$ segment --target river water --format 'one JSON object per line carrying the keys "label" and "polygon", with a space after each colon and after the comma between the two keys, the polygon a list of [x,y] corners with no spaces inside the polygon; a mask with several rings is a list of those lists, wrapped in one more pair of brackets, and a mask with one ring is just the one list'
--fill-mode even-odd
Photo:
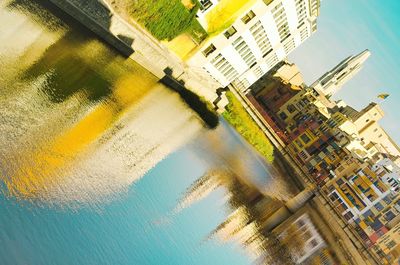
{"label": "river water", "polygon": [[83,28],[71,22],[54,8],[23,0],[0,2],[0,257],[0,264],[231,264],[272,263],[271,258],[280,251],[272,248],[274,242],[263,235],[253,218],[253,210],[249,208],[249,196],[257,190],[264,194],[272,208],[293,195],[274,166],[268,164],[222,119],[219,127],[213,130],[206,129],[201,119],[180,100],[179,96],[159,83],[156,77],[131,60],[123,58]]}

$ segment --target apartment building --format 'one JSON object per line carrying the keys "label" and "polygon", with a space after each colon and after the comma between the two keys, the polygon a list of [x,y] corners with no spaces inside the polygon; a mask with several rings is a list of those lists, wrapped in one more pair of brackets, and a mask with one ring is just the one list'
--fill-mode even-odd
{"label": "apartment building", "polygon": [[280,119],[277,115],[277,110],[289,100],[297,94],[303,89],[303,84],[304,82],[298,68],[293,64],[283,61],[257,81],[250,87],[250,92],[245,95],[261,115],[266,122],[271,126],[284,142],[288,143],[288,139],[284,133],[286,126],[285,122]]}
{"label": "apartment building", "polygon": [[380,257],[383,264],[400,264],[400,223],[391,229],[383,236],[379,239],[373,247],[373,251]]}
{"label": "apartment building", "polygon": [[191,57],[188,61],[189,66],[203,68],[224,87],[231,83],[242,91],[246,91],[251,85],[279,62],[315,32],[317,28],[317,18],[319,14],[320,0],[258,0],[239,17],[224,31],[209,39],[203,44],[202,49]]}
{"label": "apartment building", "polygon": [[378,162],[379,163],[374,164],[372,168],[385,183],[391,187],[392,191],[396,192],[400,192],[400,167],[391,159],[387,157],[382,159]]}
{"label": "apartment building", "polygon": [[[339,107],[332,110],[334,112],[339,112],[343,114],[343,118],[339,125],[338,123],[339,128],[349,134],[357,137],[368,152],[370,156],[378,155],[382,153],[391,155],[396,157],[400,156],[400,149],[394,141],[379,124],[379,121],[384,117],[384,113],[381,107],[373,102],[360,111],[358,111],[349,106],[343,104]],[[376,160],[380,160],[378,156]]]}
{"label": "apartment building", "polygon": [[347,222],[352,225],[367,246],[372,246],[385,234],[395,225],[399,222],[398,214],[400,213],[400,199],[399,195],[393,192],[372,169],[372,165],[358,160],[353,157],[349,156],[341,162],[334,171],[335,177],[328,182],[321,190],[329,198],[329,202],[340,216]]}
{"label": "apartment building", "polygon": [[354,219],[354,220],[369,210],[370,210],[373,205],[390,193],[390,189],[383,183],[375,172],[371,168],[368,164],[357,160],[349,156],[348,158],[343,160],[334,171],[335,177],[327,183],[324,189],[329,191],[328,195],[331,199],[332,202],[338,203],[338,209],[340,209],[341,213],[347,220]]}

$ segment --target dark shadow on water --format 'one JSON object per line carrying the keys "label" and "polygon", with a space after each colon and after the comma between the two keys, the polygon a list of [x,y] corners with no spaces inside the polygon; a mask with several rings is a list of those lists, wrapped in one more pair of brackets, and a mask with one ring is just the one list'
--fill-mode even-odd
{"label": "dark shadow on water", "polygon": [[173,90],[178,93],[183,100],[191,109],[195,111],[206,124],[210,128],[212,129],[217,127],[219,123],[219,118],[215,111],[213,111],[206,101],[196,94],[185,87],[183,82],[178,81],[172,77],[172,70],[167,68],[163,71],[167,74],[160,80],[160,82]]}
{"label": "dark shadow on water", "polygon": [[[15,0],[9,3],[6,8],[23,14],[46,31],[50,32],[64,29],[66,32],[62,37],[49,47],[33,65],[20,75],[22,80],[33,80],[45,75],[46,79],[45,84],[41,86],[41,90],[52,102],[57,103],[63,102],[77,93],[84,94],[90,101],[98,101],[111,94],[111,84],[98,72],[88,63],[75,53],[82,48],[90,41],[97,38],[93,33],[52,4],[47,1]],[[115,52],[113,56],[119,56]],[[112,56],[113,52],[109,54]]]}
{"label": "dark shadow on water", "polygon": [[206,102],[199,97],[198,95],[187,89],[182,89],[182,90],[178,92],[181,97],[188,106],[195,111],[210,128],[215,128],[219,125],[219,121],[218,117],[216,113],[210,110]]}
{"label": "dark shadow on water", "polygon": [[43,55],[41,59],[25,72],[22,78],[29,79],[33,79],[50,71],[50,73],[46,81],[46,85],[41,86],[42,91],[53,103],[61,103],[77,93],[83,93],[90,101],[98,101],[111,94],[111,84],[106,80],[100,74],[96,72],[80,58],[70,55],[57,57],[52,59],[52,53],[51,49],[58,49],[53,46]]}

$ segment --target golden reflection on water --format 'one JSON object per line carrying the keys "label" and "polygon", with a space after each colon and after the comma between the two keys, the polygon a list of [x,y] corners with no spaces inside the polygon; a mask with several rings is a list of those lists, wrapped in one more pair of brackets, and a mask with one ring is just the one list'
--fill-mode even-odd
{"label": "golden reflection on water", "polygon": [[[75,32],[66,31],[64,27],[58,27],[55,32],[46,27],[47,21],[40,21],[44,18],[48,18],[48,13],[41,18],[39,14],[31,12],[22,16],[19,10],[33,8],[39,13],[38,9],[22,1],[18,5],[18,10],[12,10],[1,9],[0,20],[9,17],[15,18],[19,25],[18,32],[33,32],[26,35],[26,43],[23,49],[12,49],[12,45],[6,44],[0,44],[0,51],[5,55],[9,54],[17,62],[24,62],[18,65],[10,61],[3,66],[8,70],[2,71],[5,75],[0,82],[16,95],[13,100],[18,100],[18,95],[24,90],[18,90],[17,85],[29,90],[38,89],[37,93],[41,93],[46,97],[40,98],[42,106],[49,98],[54,104],[59,104],[74,97],[80,100],[80,104],[90,106],[85,114],[76,113],[78,120],[71,122],[66,120],[56,129],[50,133],[45,128],[51,120],[43,122],[44,128],[33,128],[28,127],[23,131],[36,130],[43,130],[45,139],[32,139],[35,143],[29,148],[19,151],[19,162],[23,161],[11,176],[2,177],[11,195],[23,198],[36,198],[40,192],[44,192],[59,181],[60,174],[56,173],[83,152],[106,132],[156,85],[157,79],[147,71],[132,61],[118,56],[108,48],[94,39]],[[15,47],[21,46],[21,41],[17,39]],[[3,93],[3,100],[10,96]],[[37,118],[45,120],[45,116]],[[16,82],[15,77],[21,80]],[[8,53],[5,49],[11,49]],[[39,11],[45,13],[48,11]]]}
{"label": "golden reflection on water", "polygon": [[[45,21],[39,26],[27,16],[18,28],[19,32],[30,32],[31,39],[27,38],[27,45],[16,51],[12,50],[15,61],[5,62],[6,71],[2,69],[3,76],[0,83],[17,96],[12,100],[18,100],[18,96],[26,90],[40,98],[30,108],[50,105],[50,112],[54,105],[63,104],[72,98],[78,100],[80,105],[84,105],[84,113],[72,108],[72,115],[75,119],[67,118],[58,125],[54,125],[49,117],[42,117],[29,113],[32,120],[40,119],[44,120],[40,126],[20,125],[22,133],[27,139],[39,131],[43,134],[42,138],[31,137],[28,149],[17,149],[19,161],[9,161],[16,164],[10,174],[0,176],[11,195],[23,199],[37,199],[60,182],[63,176],[62,171],[103,136],[113,130],[117,122],[134,108],[156,85],[157,79],[141,67],[118,56],[96,40],[68,31],[63,27],[57,27],[57,32],[52,32],[42,24],[46,25]],[[222,162],[235,165],[236,175],[226,169],[218,169],[212,170],[198,180],[189,188],[176,208],[175,213],[180,211],[203,198],[218,188],[223,188],[226,192],[226,200],[232,211],[225,221],[210,233],[209,237],[216,237],[224,241],[233,240],[244,246],[245,250],[252,256],[254,261],[260,264],[272,264],[271,261],[277,261],[283,264],[282,254],[283,248],[277,245],[273,236],[266,233],[261,226],[262,220],[280,206],[280,202],[271,198],[263,196],[240,176],[246,169],[240,161],[240,152],[231,152],[232,156],[223,156],[227,160]],[[184,121],[174,126],[186,127],[186,117],[173,117]],[[220,149],[218,139],[209,139],[216,149]],[[8,100],[4,91],[0,96],[0,100]],[[5,46],[13,48],[0,42],[0,53]],[[5,18],[0,14],[0,23]],[[168,141],[173,141],[172,137],[166,137]],[[59,127],[51,130],[46,130],[50,127]],[[16,46],[21,45],[19,41]]]}
{"label": "golden reflection on water", "polygon": [[[26,198],[35,196],[49,188],[52,184],[57,183],[57,176],[54,172],[72,160],[75,156],[81,152],[90,144],[96,140],[114,124],[123,113],[129,109],[132,105],[143,97],[154,85],[151,79],[147,79],[148,76],[138,75],[133,73],[129,76],[119,79],[113,88],[113,92],[111,97],[101,102],[96,106],[82,119],[65,133],[49,141],[48,146],[41,146],[37,152],[28,154],[31,161],[27,167],[22,166],[11,180],[5,180],[9,191],[14,195]],[[40,172],[36,169],[40,165]],[[33,170],[31,165],[35,167]]]}

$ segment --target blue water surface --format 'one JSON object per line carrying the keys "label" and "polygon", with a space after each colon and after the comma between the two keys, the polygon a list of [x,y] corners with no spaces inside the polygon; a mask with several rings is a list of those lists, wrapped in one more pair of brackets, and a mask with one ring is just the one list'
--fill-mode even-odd
{"label": "blue water surface", "polygon": [[[0,264],[10,265],[25,264],[39,265],[52,264],[250,264],[250,260],[238,244],[221,242],[216,238],[209,238],[210,233],[223,222],[232,210],[227,207],[223,199],[225,191],[220,187],[204,199],[179,212],[173,212],[185,190],[211,166],[189,145],[170,155],[133,185],[126,194],[122,194],[112,201],[96,207],[85,206],[74,209],[15,200],[1,195],[0,200]],[[244,145],[229,129],[231,137],[228,142]]]}

